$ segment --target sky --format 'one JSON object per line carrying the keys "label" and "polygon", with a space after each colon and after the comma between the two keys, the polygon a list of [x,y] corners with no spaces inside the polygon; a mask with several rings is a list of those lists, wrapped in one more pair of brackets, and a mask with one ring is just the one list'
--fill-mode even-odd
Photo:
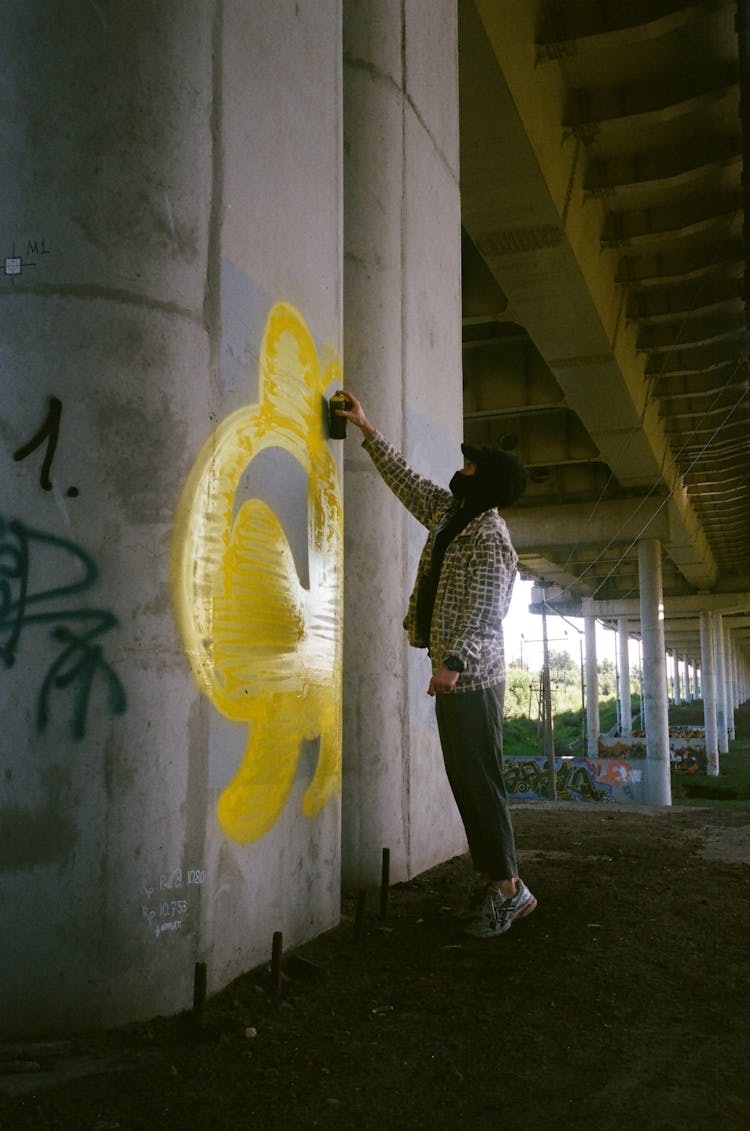
{"label": "sky", "polygon": [[[542,616],[529,612],[533,582],[525,581],[518,577],[515,583],[510,609],[504,621],[505,655],[508,662],[523,658],[524,665],[533,671],[541,670],[543,659],[543,635]],[[562,618],[548,615],[547,620],[548,643],[550,651],[567,652],[576,663],[580,664],[584,625],[583,618]],[[616,664],[617,637],[615,632],[605,628],[597,622],[597,662],[607,658]],[[637,642],[630,641],[630,667],[638,663]],[[583,653],[585,657],[585,640]]]}

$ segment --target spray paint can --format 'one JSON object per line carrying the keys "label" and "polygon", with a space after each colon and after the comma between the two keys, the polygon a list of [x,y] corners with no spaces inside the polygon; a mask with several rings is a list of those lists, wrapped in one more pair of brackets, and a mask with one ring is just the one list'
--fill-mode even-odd
{"label": "spray paint can", "polygon": [[329,435],[331,439],[344,440],[347,435],[347,422],[346,418],[337,415],[337,409],[344,409],[349,410],[351,407],[351,403],[341,390],[337,390],[329,400]]}

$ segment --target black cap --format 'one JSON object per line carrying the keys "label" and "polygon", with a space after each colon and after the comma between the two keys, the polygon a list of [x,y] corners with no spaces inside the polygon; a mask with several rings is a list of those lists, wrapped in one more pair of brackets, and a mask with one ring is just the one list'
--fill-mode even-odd
{"label": "black cap", "polygon": [[528,481],[528,473],[518,458],[514,455],[502,449],[485,446],[480,448],[463,442],[460,449],[465,458],[476,464],[475,485],[475,496],[481,499],[487,507],[508,507],[524,494]]}
{"label": "black cap", "polygon": [[469,460],[473,462],[478,462],[479,456],[481,452],[481,449],[466,443],[462,443],[461,448],[462,454]]}

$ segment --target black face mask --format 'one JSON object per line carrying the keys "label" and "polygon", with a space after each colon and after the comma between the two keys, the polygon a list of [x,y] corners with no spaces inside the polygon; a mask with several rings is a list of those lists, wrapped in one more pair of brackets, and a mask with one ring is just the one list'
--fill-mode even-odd
{"label": "black face mask", "polygon": [[450,480],[449,488],[454,497],[460,500],[467,500],[473,497],[475,489],[474,476],[464,474],[458,470]]}

